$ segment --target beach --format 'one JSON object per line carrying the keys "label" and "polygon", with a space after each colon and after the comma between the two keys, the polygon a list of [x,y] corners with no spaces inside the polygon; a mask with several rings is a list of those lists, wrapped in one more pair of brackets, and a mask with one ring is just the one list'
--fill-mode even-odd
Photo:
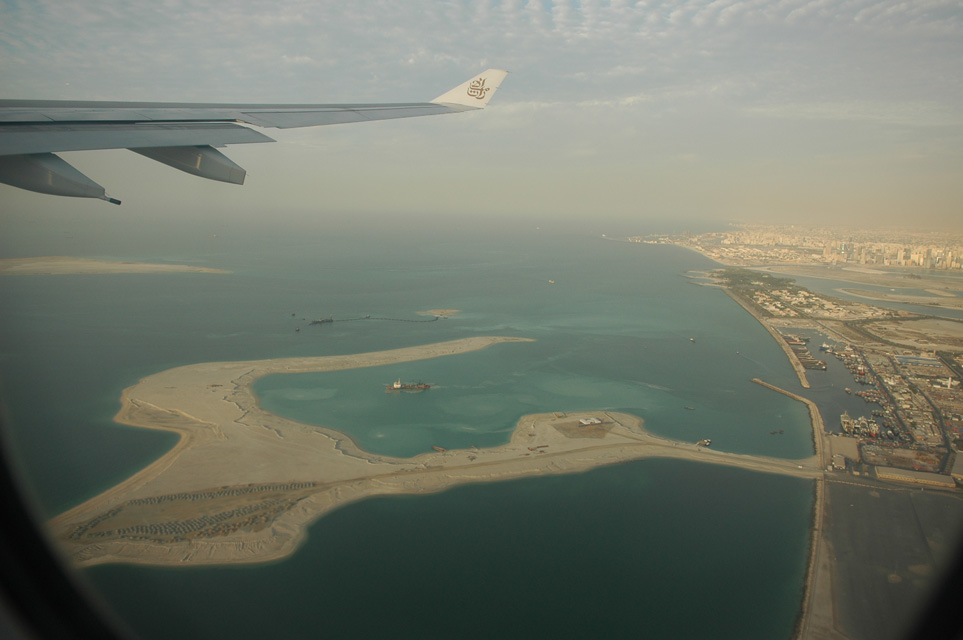
{"label": "beach", "polygon": [[822,477],[819,459],[788,460],[722,452],[704,446],[658,437],[645,431],[641,418],[629,414],[601,411],[532,414],[520,418],[507,444],[495,447],[448,450],[440,448],[406,459],[367,453],[341,432],[289,420],[261,409],[250,385],[263,375],[371,367],[464,353],[507,343],[524,343],[532,340],[492,336],[470,338],[414,347],[353,355],[207,363],[174,368],[147,377],[124,391],[117,422],[134,426],[175,431],[181,438],[171,451],[120,484],[52,519],[50,528],[68,556],[79,566],[117,562],[157,565],[201,565],[264,562],[285,558],[303,542],[307,525],[339,506],[373,495],[436,492],[464,483],[498,481],[539,475],[569,473],[646,457],[679,458],[811,479]]}

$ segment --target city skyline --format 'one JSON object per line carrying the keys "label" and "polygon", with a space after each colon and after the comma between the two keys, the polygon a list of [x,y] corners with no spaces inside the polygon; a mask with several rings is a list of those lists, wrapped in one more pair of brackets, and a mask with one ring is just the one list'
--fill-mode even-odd
{"label": "city skyline", "polygon": [[693,248],[725,264],[758,264],[766,262],[780,263],[841,264],[849,263],[885,267],[916,267],[926,269],[958,271],[963,267],[963,234],[884,229],[860,229],[840,227],[817,227],[798,225],[765,225],[731,224],[728,231],[693,234],[656,234],[629,236],[629,241],[656,244],[677,244]]}
{"label": "city skyline", "polygon": [[[225,186],[178,174],[126,151],[64,153],[65,158],[124,201],[123,216],[197,215],[198,210],[234,216],[330,217],[381,212],[540,217],[626,222],[667,219],[897,226],[910,220],[916,229],[959,230],[963,158],[963,95],[955,69],[963,51],[963,15],[957,3],[827,2],[538,2],[534,1],[354,4],[285,2],[267,9],[252,3],[100,3],[7,2],[0,3],[0,66],[6,98],[338,103],[430,100],[471,73],[494,66],[512,71],[488,111],[463,116],[277,132],[278,144],[230,146],[227,154],[250,172],[245,187]],[[7,208],[25,213],[98,211],[103,204],[45,197],[0,186]]]}

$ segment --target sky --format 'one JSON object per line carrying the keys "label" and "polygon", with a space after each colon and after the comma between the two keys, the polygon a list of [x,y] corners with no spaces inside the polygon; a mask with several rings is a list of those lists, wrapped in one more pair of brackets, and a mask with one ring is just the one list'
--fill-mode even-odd
{"label": "sky", "polygon": [[609,220],[642,234],[651,220],[703,220],[896,227],[963,232],[963,1],[882,2],[873,0],[646,0],[334,1],[0,0],[0,98],[293,103],[405,102],[430,100],[490,66],[511,71],[486,111],[473,113],[293,130],[265,130],[279,143],[229,146],[225,153],[249,172],[245,186],[225,185],[181,173],[125,150],[63,153],[63,157],[125,203],[118,208],[99,201],[39,195],[0,185],[0,203],[9,215],[119,215],[150,218],[185,215],[316,217],[427,213],[466,217]]}

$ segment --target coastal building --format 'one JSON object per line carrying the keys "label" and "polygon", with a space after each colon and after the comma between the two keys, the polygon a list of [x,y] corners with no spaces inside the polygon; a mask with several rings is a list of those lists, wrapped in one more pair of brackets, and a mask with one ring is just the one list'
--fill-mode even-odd
{"label": "coastal building", "polygon": [[846,459],[843,455],[838,453],[834,453],[832,457],[832,469],[837,471],[841,471],[846,469]]}
{"label": "coastal building", "polygon": [[894,357],[901,365],[908,366],[933,367],[940,368],[944,367],[938,358],[931,356],[922,354],[918,356],[900,355],[895,355]]}
{"label": "coastal building", "polygon": [[953,489],[957,486],[953,479],[946,475],[902,469],[892,467],[876,466],[877,477],[882,480],[888,480],[912,484],[918,484],[943,488]]}

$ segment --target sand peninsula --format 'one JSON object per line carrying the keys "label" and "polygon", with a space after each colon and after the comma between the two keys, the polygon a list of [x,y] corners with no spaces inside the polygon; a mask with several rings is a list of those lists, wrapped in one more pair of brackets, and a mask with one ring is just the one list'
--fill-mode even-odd
{"label": "sand peninsula", "polygon": [[818,459],[788,460],[726,453],[648,434],[637,416],[603,411],[527,415],[520,419],[508,443],[494,448],[431,451],[408,459],[367,453],[341,432],[289,420],[261,409],[251,387],[254,380],[268,374],[340,370],[376,366],[471,352],[501,343],[531,342],[525,338],[477,337],[422,346],[355,355],[207,363],[178,367],[146,377],[123,392],[122,407],[114,419],[122,424],[175,431],[182,437],[170,452],[122,483],[51,520],[51,531],[68,555],[79,566],[120,562],[159,565],[188,565],[266,562],[293,554],[305,537],[306,526],[334,508],[373,495],[440,491],[459,484],[573,472],[638,458],[669,457],[696,460],[812,479],[822,475]]}
{"label": "sand peninsula", "polygon": [[132,262],[57,256],[47,256],[45,257],[0,259],[0,275],[73,275],[118,274],[177,273],[214,273],[225,274],[231,271],[186,265]]}

